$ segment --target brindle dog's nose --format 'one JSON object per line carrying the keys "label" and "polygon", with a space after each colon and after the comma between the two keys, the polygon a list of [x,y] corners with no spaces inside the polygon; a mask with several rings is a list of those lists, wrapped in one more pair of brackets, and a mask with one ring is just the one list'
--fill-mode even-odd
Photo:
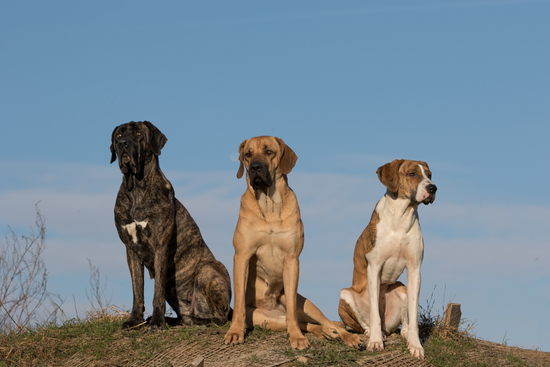
{"label": "brindle dog's nose", "polygon": [[426,189],[428,193],[433,194],[437,191],[437,189],[436,185],[432,184],[431,184],[427,186]]}
{"label": "brindle dog's nose", "polygon": [[257,172],[261,171],[261,170],[263,166],[261,162],[255,161],[250,164],[249,170],[254,173],[259,173]]}
{"label": "brindle dog's nose", "polygon": [[128,141],[126,139],[122,139],[120,140],[119,140],[117,145],[118,145],[119,148],[127,148],[129,145]]}

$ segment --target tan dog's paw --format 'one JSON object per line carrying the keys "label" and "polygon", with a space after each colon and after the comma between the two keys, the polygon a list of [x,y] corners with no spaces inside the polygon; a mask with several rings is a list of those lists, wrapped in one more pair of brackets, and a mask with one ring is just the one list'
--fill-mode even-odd
{"label": "tan dog's paw", "polygon": [[357,334],[351,333],[345,330],[339,332],[339,334],[342,341],[347,345],[359,350],[361,350],[365,349],[365,345],[362,339],[360,334]]}
{"label": "tan dog's paw", "polygon": [[315,335],[320,338],[330,340],[339,339],[339,335],[337,330],[333,327],[328,326],[324,325],[316,325],[309,329],[307,330],[310,331]]}
{"label": "tan dog's paw", "polygon": [[231,327],[228,332],[226,334],[224,338],[224,343],[227,345],[235,345],[244,343],[244,330],[239,332],[240,331],[233,331]]}
{"label": "tan dog's paw", "polygon": [[302,350],[309,348],[309,343],[307,339],[302,335],[303,336],[289,336],[290,344],[293,349]]}

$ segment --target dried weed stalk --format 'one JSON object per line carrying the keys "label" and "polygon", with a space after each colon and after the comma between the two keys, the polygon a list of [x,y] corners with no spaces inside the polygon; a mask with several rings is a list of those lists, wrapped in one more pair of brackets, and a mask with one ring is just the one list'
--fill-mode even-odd
{"label": "dried weed stalk", "polygon": [[47,291],[47,280],[48,274],[43,258],[46,245],[46,229],[45,220],[36,204],[35,206],[36,214],[35,228],[30,227],[30,236],[19,236],[10,226],[8,233],[2,242],[0,250],[0,333],[27,331],[30,326],[39,322],[55,322],[62,302],[59,295]]}

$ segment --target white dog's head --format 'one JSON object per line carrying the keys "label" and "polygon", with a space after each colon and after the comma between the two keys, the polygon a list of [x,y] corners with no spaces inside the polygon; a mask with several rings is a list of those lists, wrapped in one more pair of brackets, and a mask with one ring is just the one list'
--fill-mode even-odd
{"label": "white dog's head", "polygon": [[377,169],[377,174],[380,180],[392,194],[399,198],[410,200],[412,203],[419,204],[419,203],[430,204],[434,202],[437,189],[436,185],[431,180],[432,175],[427,163],[422,161],[402,160],[395,160]]}

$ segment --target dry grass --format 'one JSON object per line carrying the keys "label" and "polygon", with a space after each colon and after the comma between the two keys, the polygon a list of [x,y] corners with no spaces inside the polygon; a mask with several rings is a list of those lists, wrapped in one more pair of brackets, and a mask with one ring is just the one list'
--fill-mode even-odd
{"label": "dry grass", "polygon": [[249,332],[245,344],[235,347],[223,345],[223,336],[230,325],[189,328],[184,326],[172,327],[156,333],[149,333],[145,327],[122,332],[121,325],[127,316],[126,312],[115,307],[89,311],[86,320],[67,320],[61,325],[45,325],[24,333],[11,333],[0,336],[0,366],[113,366],[142,365],[187,366],[197,356],[204,357],[207,366],[428,366],[550,366],[550,353],[516,348],[475,339],[468,332],[453,333],[435,322],[424,340],[427,361],[421,362],[409,356],[405,342],[397,333],[389,337],[384,352],[376,353],[355,350],[338,342],[321,340],[315,336],[307,335],[312,346],[306,351],[297,351],[290,349],[287,335],[257,328]]}

